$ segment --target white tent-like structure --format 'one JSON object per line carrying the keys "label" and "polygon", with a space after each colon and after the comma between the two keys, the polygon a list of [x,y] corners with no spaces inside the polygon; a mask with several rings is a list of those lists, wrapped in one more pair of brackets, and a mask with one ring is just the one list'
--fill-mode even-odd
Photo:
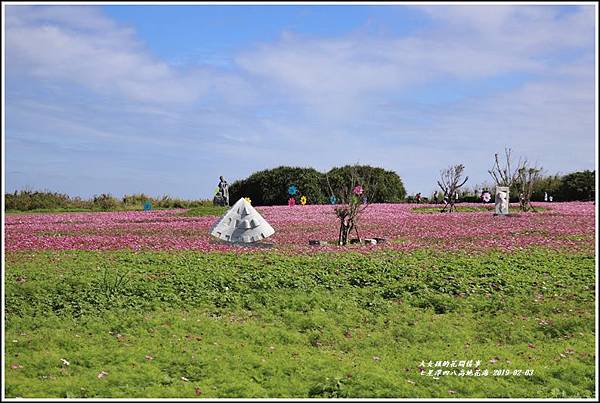
{"label": "white tent-like structure", "polygon": [[250,243],[262,240],[274,234],[275,230],[270,225],[252,206],[250,203],[241,197],[232,207],[212,228],[210,232],[211,235],[225,241],[233,243]]}

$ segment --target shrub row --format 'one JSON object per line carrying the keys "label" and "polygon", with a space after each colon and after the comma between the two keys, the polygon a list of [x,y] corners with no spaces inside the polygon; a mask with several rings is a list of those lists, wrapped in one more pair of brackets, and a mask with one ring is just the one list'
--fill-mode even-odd
{"label": "shrub row", "polygon": [[403,200],[406,194],[401,178],[394,172],[371,166],[348,166],[336,167],[325,173],[320,172],[312,168],[291,167],[283,166],[254,173],[245,179],[234,182],[230,187],[230,200],[236,200],[242,197],[250,197],[254,205],[282,205],[287,204],[290,197],[288,190],[293,184],[298,190],[297,196],[306,196],[308,204],[320,204],[329,203],[331,196],[335,196],[336,200],[343,200],[343,190],[359,184],[368,187],[365,191],[371,202],[377,203],[388,202],[399,202]]}
{"label": "shrub row", "polygon": [[153,208],[187,208],[198,207],[206,205],[212,205],[212,201],[206,200],[186,200],[164,196],[160,199],[143,194],[126,195],[119,199],[109,194],[101,194],[89,199],[83,199],[79,197],[71,197],[65,194],[46,191],[35,191],[25,190],[12,193],[5,194],[5,210],[12,211],[51,210],[97,210],[102,211],[142,209],[145,203],[149,202]]}
{"label": "shrub row", "polygon": [[[414,202],[414,196],[407,197],[402,180],[395,172],[369,166],[346,166],[332,169],[326,173],[321,173],[314,169],[282,166],[277,168],[254,173],[246,179],[234,182],[230,188],[230,200],[236,201],[241,197],[250,197],[254,205],[279,205],[286,204],[289,197],[288,191],[289,185],[295,185],[299,191],[299,195],[305,195],[309,204],[319,204],[328,203],[331,196],[335,196],[337,200],[342,200],[340,190],[348,187],[353,175],[359,177],[362,185],[369,184],[371,188],[367,190],[371,202]],[[153,208],[191,208],[212,205],[212,200],[186,200],[164,196],[159,198],[141,194],[126,195],[119,199],[109,194],[97,195],[90,199],[84,199],[50,191],[40,191],[23,190],[5,194],[5,209],[9,211],[53,210],[99,210],[106,211],[115,210],[142,209],[146,202],[150,202]],[[544,193],[553,196],[553,201],[587,201],[595,199],[595,171],[586,170],[572,173],[562,176],[557,175],[544,177],[536,184],[532,197],[532,201],[544,201]],[[463,202],[480,202],[479,195],[465,194],[458,199]],[[518,202],[518,192],[515,188],[511,193],[511,202]],[[420,202],[426,202],[427,198],[423,197]]]}
{"label": "shrub row", "polygon": [[[557,175],[544,176],[534,184],[531,201],[545,201],[545,194],[552,197],[554,201],[566,202],[567,201],[591,201],[595,199],[595,171],[586,170],[571,173],[563,176]],[[459,191],[459,202],[481,202],[481,190],[474,191],[468,190],[464,192]],[[519,202],[519,186],[515,184],[510,190],[510,202],[515,203]],[[406,202],[415,202],[415,196],[411,195],[406,198]],[[483,188],[491,192],[493,201],[494,186]],[[429,198],[432,202],[434,198],[421,197],[421,203],[425,203]],[[438,203],[443,198],[441,194],[438,188]]]}

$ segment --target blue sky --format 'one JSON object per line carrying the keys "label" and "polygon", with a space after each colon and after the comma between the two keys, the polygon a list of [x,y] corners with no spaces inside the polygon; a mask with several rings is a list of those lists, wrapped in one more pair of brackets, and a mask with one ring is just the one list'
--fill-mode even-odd
{"label": "blue sky", "polygon": [[133,193],[198,198],[210,197],[221,174],[231,182],[256,171],[281,165],[308,166],[321,170],[352,163],[371,164],[398,172],[409,193],[433,191],[440,171],[451,164],[464,163],[471,187],[490,180],[488,173],[494,154],[510,146],[515,154],[543,166],[548,174],[595,168],[595,6],[497,5],[385,5],[253,5],[138,5],[36,6],[6,5],[5,46],[5,136],[6,192],[25,188],[57,191],[85,197],[106,192],[119,196]]}

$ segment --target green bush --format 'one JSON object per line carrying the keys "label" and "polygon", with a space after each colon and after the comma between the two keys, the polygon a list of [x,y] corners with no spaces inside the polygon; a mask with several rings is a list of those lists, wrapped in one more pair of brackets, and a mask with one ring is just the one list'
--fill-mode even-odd
{"label": "green bush", "polygon": [[395,172],[385,170],[381,168],[365,165],[359,166],[348,165],[341,167],[335,167],[329,171],[326,175],[328,186],[324,191],[328,196],[332,190],[337,199],[341,199],[340,189],[349,188],[352,177],[357,175],[360,179],[359,184],[363,186],[370,202],[374,203],[399,202],[403,200],[406,194],[401,178]]}
{"label": "green bush", "polygon": [[15,191],[14,193],[5,195],[5,209],[10,210],[30,210],[39,209],[60,208],[64,208],[68,207],[70,203],[70,199],[68,195],[54,192],[44,191],[36,191],[24,190],[19,192]]}
{"label": "green bush", "polygon": [[477,203],[482,202],[481,196],[475,195],[464,195],[459,198],[459,202],[472,203]]}
{"label": "green bush", "polygon": [[118,205],[118,201],[112,195],[108,194],[102,194],[98,196],[94,196],[93,201],[93,205],[97,208],[104,211],[108,211],[116,209]]}
{"label": "green bush", "polygon": [[[84,210],[90,210],[94,208],[92,200],[85,200],[80,197],[73,197],[75,198],[70,198],[70,200],[69,205],[65,208],[69,209]],[[50,208],[54,208],[56,207],[52,207]]]}
{"label": "green bush", "polygon": [[[543,177],[534,185],[531,201],[544,201],[544,192],[549,196],[553,196],[553,201],[585,201],[594,200],[595,194],[595,171],[586,170],[575,172],[562,176],[557,174]],[[518,202],[519,191],[517,183],[510,190],[510,202]]]}
{"label": "green bush", "polygon": [[562,177],[560,185],[555,196],[555,201],[585,201],[594,200],[595,196],[595,171],[584,170],[586,171],[580,171],[569,174]]}
{"label": "green bush", "polygon": [[558,175],[543,177],[539,182],[534,185],[534,187],[531,199],[533,201],[544,201],[544,192],[555,197],[558,193],[562,182],[562,178]]}
{"label": "green bush", "polygon": [[309,204],[325,203],[327,195],[323,192],[324,178],[323,174],[312,168],[306,168],[281,166],[273,169],[265,170],[254,173],[246,179],[237,181],[232,184],[229,191],[230,197],[230,201],[233,203],[243,197],[250,197],[254,205],[282,205],[287,204],[289,198],[288,189],[291,185],[295,185],[299,193],[297,199],[302,195],[306,196]]}
{"label": "green bush", "polygon": [[395,172],[369,166],[349,166],[335,167],[325,174],[319,172],[312,168],[291,167],[281,166],[273,169],[256,172],[246,179],[235,181],[230,187],[230,199],[233,203],[242,197],[250,197],[254,205],[286,205],[289,199],[288,188],[293,184],[298,188],[297,201],[298,203],[300,196],[306,196],[309,204],[320,204],[329,203],[329,196],[334,195],[338,200],[342,201],[342,189],[348,188],[353,174],[360,178],[357,184],[362,184],[371,202],[401,202],[406,193],[401,179]]}
{"label": "green bush", "polygon": [[104,211],[121,210],[142,210],[145,202],[150,202],[153,208],[191,208],[207,206],[212,206],[212,200],[185,200],[168,196],[164,196],[160,198],[151,197],[143,193],[138,194],[124,195],[121,199],[117,199],[109,194],[105,194],[97,195],[92,198],[87,200],[80,197],[71,197],[65,194],[46,191],[39,191],[23,190],[5,194],[5,211],[42,211],[46,212],[57,211],[71,211],[100,210]]}
{"label": "green bush", "polygon": [[148,196],[143,193],[140,194],[126,195],[123,196],[122,200],[122,204],[126,206],[134,206],[143,207],[144,203],[148,201],[150,201],[153,205],[155,204],[155,200],[154,200],[149,196]]}

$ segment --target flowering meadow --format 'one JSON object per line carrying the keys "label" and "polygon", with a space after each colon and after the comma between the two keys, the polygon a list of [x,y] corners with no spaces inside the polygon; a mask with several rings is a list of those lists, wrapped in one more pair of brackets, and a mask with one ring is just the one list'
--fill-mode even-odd
{"label": "flowering meadow", "polygon": [[[595,205],[589,202],[572,202],[568,203],[535,203],[544,211],[521,213],[516,206],[512,206],[512,217],[493,216],[493,211],[421,214],[414,208],[437,207],[433,205],[396,204],[370,204],[361,215],[358,225],[359,235],[364,238],[375,237],[383,238],[387,241],[377,246],[349,246],[352,250],[365,251],[376,249],[392,249],[409,250],[426,247],[467,250],[484,250],[492,248],[519,249],[532,245],[593,250],[595,230]],[[8,215],[5,222],[6,250],[157,250],[244,251],[255,251],[257,248],[233,246],[217,241],[209,236],[209,230],[218,218],[213,216],[189,217],[183,215],[185,210],[157,210],[134,212],[79,213]],[[317,250],[342,251],[338,246],[308,246],[309,240],[324,240],[334,245],[337,239],[338,225],[332,205],[288,205],[256,208],[277,232],[266,241],[278,249],[295,252],[308,252]],[[461,206],[482,206],[475,204],[461,204]]]}
{"label": "flowering meadow", "polygon": [[[374,204],[366,207],[357,222],[360,238],[385,238],[383,244],[336,246],[339,222],[331,205],[287,205],[255,208],[277,232],[262,242],[265,247],[230,245],[211,238],[208,231],[219,218],[222,209],[40,214],[10,214],[5,217],[5,396],[9,398],[516,398],[596,398],[595,307],[596,301],[595,204],[575,203],[535,203],[538,212],[521,213],[513,204],[510,217],[494,216],[492,206],[462,203],[456,213],[438,213],[440,206],[418,204]],[[329,242],[323,246],[308,245],[311,239]]]}

